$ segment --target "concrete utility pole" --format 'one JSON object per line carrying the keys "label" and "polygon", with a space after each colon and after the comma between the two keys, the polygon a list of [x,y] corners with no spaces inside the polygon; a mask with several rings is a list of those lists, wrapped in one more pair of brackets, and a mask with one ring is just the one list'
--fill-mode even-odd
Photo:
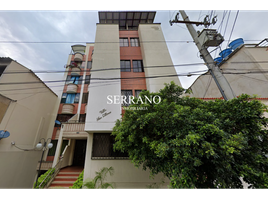
{"label": "concrete utility pole", "polygon": [[[188,17],[184,11],[180,10],[181,15],[196,45],[203,59],[211,73],[211,74],[219,89],[224,99],[227,100],[231,99],[236,98],[236,97],[233,91],[228,82],[221,72],[219,68],[215,63],[213,59],[205,46],[200,43],[198,36],[198,34],[194,28]],[[172,21],[172,23],[182,23],[176,19],[175,21]]]}

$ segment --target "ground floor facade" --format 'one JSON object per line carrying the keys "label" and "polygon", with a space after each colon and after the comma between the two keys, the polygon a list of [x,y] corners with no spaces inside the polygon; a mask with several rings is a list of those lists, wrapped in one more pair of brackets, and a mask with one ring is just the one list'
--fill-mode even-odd
{"label": "ground floor facade", "polygon": [[126,153],[113,150],[114,137],[111,136],[111,132],[101,132],[90,133],[83,131],[84,123],[67,123],[62,125],[62,128],[56,133],[57,145],[52,166],[52,160],[50,163],[52,167],[59,165],[61,169],[68,167],[83,167],[84,171],[84,175],[83,180],[86,181],[92,180],[96,175],[95,173],[104,167],[113,167],[115,173],[111,176],[107,176],[106,181],[115,185],[115,188],[121,189],[148,188],[154,187],[161,188],[167,188],[169,184],[168,179],[161,174],[157,175],[153,178],[150,178],[150,170],[146,171],[142,170],[142,166],[139,168],[135,167]]}

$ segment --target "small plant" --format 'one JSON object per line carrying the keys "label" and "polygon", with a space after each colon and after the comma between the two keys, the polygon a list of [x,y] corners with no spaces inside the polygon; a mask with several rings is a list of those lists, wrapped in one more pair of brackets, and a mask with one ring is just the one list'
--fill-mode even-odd
{"label": "small plant", "polygon": [[82,171],[79,175],[77,179],[74,183],[72,187],[71,185],[69,188],[74,189],[81,189],[83,185],[83,181],[84,171]]}
{"label": "small plant", "polygon": [[105,178],[106,178],[108,172],[111,176],[114,174],[114,170],[113,167],[107,168],[108,167],[103,167],[99,172],[95,172],[96,174],[96,175],[93,180],[91,180],[87,182],[85,182],[84,186],[89,189],[107,189],[109,187],[114,188],[114,184],[112,183],[104,183]]}
{"label": "small plant", "polygon": [[[37,182],[37,186],[35,182],[34,184],[34,187],[32,188],[38,189],[43,188],[51,179],[54,173],[55,169],[56,168],[51,168],[53,169],[50,169],[39,177]],[[48,178],[43,182],[43,183],[41,182],[47,177]],[[39,186],[41,183],[42,183],[42,184],[40,187]],[[47,176],[49,173],[49,176],[48,177]]]}

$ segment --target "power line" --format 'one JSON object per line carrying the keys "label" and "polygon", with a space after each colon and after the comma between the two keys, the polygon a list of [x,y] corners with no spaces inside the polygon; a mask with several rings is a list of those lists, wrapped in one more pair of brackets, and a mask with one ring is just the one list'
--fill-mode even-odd
{"label": "power line", "polygon": [[[189,63],[191,64],[186,64],[170,65],[166,65],[150,66],[145,66],[142,68],[151,68],[174,67],[192,66],[197,65],[204,65],[204,63]],[[115,68],[101,69],[93,69],[81,70],[81,72],[93,72],[102,71],[117,70],[121,69],[120,66],[119,68]],[[59,70],[61,71],[55,70],[57,71],[32,71],[35,73],[63,73],[67,71],[63,70]],[[33,73],[29,71],[8,71],[10,72],[5,72],[2,74],[8,74],[25,73]]]}
{"label": "power line", "polygon": [[[0,43],[5,44],[70,44],[75,43],[73,44],[82,43],[88,43],[99,44],[106,43],[104,44],[112,43],[110,44],[114,43],[118,44],[121,42],[96,42],[78,41],[74,42],[70,41],[0,41]],[[186,40],[168,41],[165,40],[161,41],[140,41],[140,43],[194,43],[194,41],[190,40]],[[254,39],[248,40],[245,39],[244,41],[260,41],[263,39],[257,39],[259,40]]]}
{"label": "power line", "polygon": [[[2,74],[17,74],[32,73],[32,72],[36,74],[41,73],[63,73],[68,72],[70,71],[60,70],[54,70],[56,71],[51,70],[51,71],[13,71],[5,72]],[[145,66],[142,68],[156,68],[173,67],[179,67],[194,66],[207,65],[204,63],[189,63],[187,64],[168,65],[150,66]],[[225,61],[225,63],[236,64],[263,64],[268,63],[268,61],[239,61],[231,62]],[[91,72],[104,71],[117,70],[122,69],[119,67],[117,68],[99,69],[89,69],[85,70],[83,69],[79,72]],[[231,70],[254,70],[252,69],[240,69],[228,68]],[[210,64],[212,63],[207,63]],[[213,51],[215,51],[214,49]],[[191,73],[190,71],[189,73]]]}
{"label": "power line", "polygon": [[229,38],[228,43],[226,47],[226,49],[229,43],[234,29],[236,22],[239,12],[239,10],[238,10],[233,24]]}
{"label": "power line", "polygon": [[[86,43],[101,44],[105,44],[109,43],[114,44],[120,44],[120,42],[109,42],[111,41],[95,42],[79,41],[73,42],[75,41],[0,41],[0,43],[20,44],[26,44],[24,43],[33,44],[69,44],[76,43],[74,44],[81,43]],[[139,41],[139,43],[172,43],[187,43],[192,42],[194,41],[186,40],[168,41],[165,40],[161,41],[155,41],[151,40],[153,41]]]}

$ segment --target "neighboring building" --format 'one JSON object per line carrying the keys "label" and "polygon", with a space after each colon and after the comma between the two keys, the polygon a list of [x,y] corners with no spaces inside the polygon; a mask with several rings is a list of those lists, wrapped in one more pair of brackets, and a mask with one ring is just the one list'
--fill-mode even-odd
{"label": "neighboring building", "polygon": [[[268,40],[267,38],[263,40],[257,44],[244,44],[243,40],[240,38],[233,41],[234,46],[230,45],[232,50],[224,56],[225,58],[219,57],[214,60],[223,60],[217,63],[218,66],[229,83],[235,95],[238,96],[242,94],[257,95],[256,99],[260,100],[263,104],[268,105],[268,76],[267,72],[268,68]],[[203,99],[208,100],[223,99],[223,98],[217,86],[210,73],[208,72],[195,79],[197,80],[188,88],[193,92],[189,96]],[[248,184],[242,181],[244,188],[248,188]],[[268,113],[264,111],[264,116],[268,118]]]}
{"label": "neighboring building", "polygon": [[[66,72],[66,82],[58,112],[57,121],[52,137],[55,148],[51,149],[47,157],[47,161],[53,161],[53,166],[57,165],[60,155],[64,156],[60,167],[73,166],[81,166],[84,170],[84,180],[95,177],[95,172],[99,170],[103,167],[113,167],[116,173],[107,179],[108,182],[114,182],[117,188],[146,188],[149,184],[161,182],[163,175],[157,175],[154,180],[149,178],[149,171],[145,171],[135,168],[125,153],[117,152],[113,152],[113,145],[114,139],[111,135],[116,120],[121,118],[123,112],[121,103],[118,101],[112,103],[106,98],[110,95],[115,101],[120,95],[131,96],[129,95],[137,96],[141,90],[148,90],[152,92],[157,92],[164,87],[164,83],[169,83],[173,80],[176,84],[181,85],[172,62],[161,28],[161,24],[157,23],[153,23],[156,12],[99,12],[99,23],[97,24],[95,44],[77,45],[72,46],[73,53],[69,57]],[[166,179],[163,188],[169,184]],[[57,181],[51,184],[57,185]],[[154,78],[157,76],[161,76],[161,78]]]}
{"label": "neighboring building", "polygon": [[10,58],[0,58],[0,130],[7,131],[11,134],[9,137],[0,140],[0,188],[32,188],[36,177],[36,167],[42,152],[35,149],[36,144],[43,138],[47,139],[51,134],[55,122],[58,97],[55,93],[50,90],[33,72]]}
{"label": "neighboring building", "polygon": [[[243,42],[232,51],[223,61],[218,64],[218,68],[219,67],[229,83],[235,95],[238,96],[242,94],[257,95],[257,97],[264,100],[268,100],[268,89],[267,91],[268,76],[267,72],[268,68],[268,39],[265,39],[258,44],[244,44]],[[223,98],[215,82],[209,72],[207,72],[196,79],[196,80],[190,87],[193,93],[192,92],[191,96],[201,98]]]}

